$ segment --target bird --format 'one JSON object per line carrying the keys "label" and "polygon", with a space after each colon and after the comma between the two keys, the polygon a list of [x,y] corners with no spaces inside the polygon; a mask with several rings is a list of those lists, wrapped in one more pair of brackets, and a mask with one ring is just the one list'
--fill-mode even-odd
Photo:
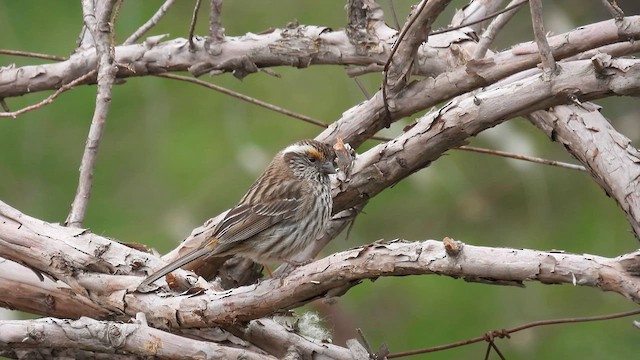
{"label": "bird", "polygon": [[217,258],[238,255],[248,258],[259,264],[264,264],[274,261],[300,265],[300,263],[291,259],[311,244],[320,235],[330,222],[332,207],[331,184],[329,175],[336,173],[335,152],[330,145],[314,140],[299,140],[278,152],[264,171],[251,186],[236,206],[232,208],[216,226],[211,234],[196,248],[153,273],[140,283],[138,290],[147,288],[154,282],[169,273],[197,259]]}

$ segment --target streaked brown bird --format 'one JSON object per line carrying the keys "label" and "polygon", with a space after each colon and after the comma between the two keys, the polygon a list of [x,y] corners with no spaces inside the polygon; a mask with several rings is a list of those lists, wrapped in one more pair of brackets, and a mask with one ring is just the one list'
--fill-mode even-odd
{"label": "streaked brown bird", "polygon": [[329,223],[332,207],[332,201],[329,174],[336,174],[335,161],[335,153],[331,146],[314,140],[301,140],[280,151],[236,206],[230,210],[218,224],[211,235],[198,247],[181,257],[163,267],[148,277],[137,287],[142,290],[161,277],[199,258],[222,257],[233,255],[243,256],[261,264],[276,261],[292,263],[291,259],[314,241]]}

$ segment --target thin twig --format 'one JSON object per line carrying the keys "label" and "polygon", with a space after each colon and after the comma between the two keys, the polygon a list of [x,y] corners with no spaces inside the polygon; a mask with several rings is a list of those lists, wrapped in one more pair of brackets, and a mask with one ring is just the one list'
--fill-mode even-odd
{"label": "thin twig", "polygon": [[585,167],[581,165],[572,164],[558,161],[545,159],[531,156],[516,154],[497,150],[493,150],[480,148],[469,146],[461,146],[455,149],[466,151],[493,155],[527,161],[546,165],[555,166],[568,169],[581,171],[585,172],[587,171]]}
{"label": "thin twig", "polygon": [[224,29],[221,24],[220,16],[222,9],[222,0],[211,0],[210,9],[210,18],[209,35],[212,40],[218,42],[224,40]]}
{"label": "thin twig", "polygon": [[189,49],[193,51],[193,50],[195,46],[193,40],[193,39],[195,28],[197,21],[197,17],[199,9],[201,4],[201,0],[196,0],[196,3],[193,10],[192,17],[189,28],[188,40],[189,44]]}
{"label": "thin twig", "polygon": [[541,0],[530,0],[530,7],[534,37],[538,47],[542,61],[542,65],[546,74],[551,74],[556,72],[556,64],[549,46],[544,28],[542,6]]}
{"label": "thin twig", "polygon": [[3,109],[7,111],[0,113],[0,117],[10,117],[15,118],[20,115],[27,112],[40,108],[51,103],[61,94],[66,91],[83,82],[89,78],[96,75],[97,70],[92,71],[83,75],[72,81],[62,86],[51,95],[45,99],[38,103],[21,109],[10,113],[8,107],[2,99]]}
{"label": "thin twig", "polygon": [[370,97],[371,97],[369,93],[357,77],[354,77],[353,79],[359,88],[362,92],[366,99],[370,99]]}
{"label": "thin twig", "polygon": [[200,85],[225,94],[264,108],[295,118],[320,127],[327,128],[328,125],[318,120],[312,118],[305,115],[299,114],[283,108],[245,95],[211,83],[194,78],[171,74],[155,74],[155,76],[171,79],[185,81]]}
{"label": "thin twig", "polygon": [[[123,0],[116,0],[116,2],[113,8],[110,22],[111,24],[115,24],[120,14],[120,10],[123,2]],[[115,43],[116,31],[115,26],[111,26],[110,37],[110,45],[111,47],[115,47]]]}
{"label": "thin twig", "polygon": [[512,0],[506,8],[508,10],[498,15],[489,25],[482,35],[474,52],[473,57],[475,59],[480,59],[484,57],[489,47],[493,42],[498,33],[509,21],[517,12],[520,8],[520,5],[524,4],[524,2],[516,0]]}
{"label": "thin twig", "polygon": [[111,102],[111,92],[117,69],[114,63],[114,49],[111,40],[111,34],[114,25],[110,22],[112,13],[116,0],[108,0],[101,4],[102,8],[97,14],[92,0],[82,0],[83,19],[86,27],[93,37],[98,57],[98,67],[96,104],[80,167],[80,175],[77,190],[68,216],[64,224],[73,227],[81,227],[85,217],[91,193],[93,178],[93,170],[95,166],[96,158]]}
{"label": "thin twig", "polygon": [[170,8],[175,2],[175,0],[166,0],[151,18],[144,24],[139,28],[124,41],[123,45],[129,45],[134,43],[148,31],[159,22],[161,18],[165,15]]}
{"label": "thin twig", "polygon": [[510,334],[527,329],[535,327],[562,324],[609,320],[626,317],[640,314],[640,310],[636,309],[631,311],[606,315],[600,316],[570,318],[547,320],[533,322],[524,324],[520,326],[509,329],[505,329],[496,331],[492,331],[487,334],[466,340],[433,347],[391,354],[386,357],[390,359],[439,351],[463,346],[488,340],[497,337],[506,337]]}
{"label": "thin twig", "polygon": [[471,22],[467,23],[457,26],[441,30],[435,31],[430,33],[428,36],[441,34],[457,30],[479,23],[495,17],[501,14],[523,5],[529,2],[529,0],[524,0],[520,2],[511,6],[509,6],[501,10],[488,15]]}
{"label": "thin twig", "polygon": [[[460,146],[451,150],[459,150],[480,153],[521,160],[546,165],[555,166],[568,169],[582,171],[586,172],[587,170],[584,166],[552,160],[536,157],[512,153],[498,150],[487,149],[469,146]],[[392,140],[392,138],[380,136],[375,136],[370,139],[387,142]]]}
{"label": "thin twig", "polygon": [[617,0],[601,0],[601,1],[605,7],[616,21],[622,20],[624,18],[624,14],[623,10],[619,7],[616,1]]}
{"label": "thin twig", "polygon": [[47,60],[60,61],[64,61],[68,58],[53,55],[23,51],[3,49],[0,49],[0,54],[27,57],[43,59]]}

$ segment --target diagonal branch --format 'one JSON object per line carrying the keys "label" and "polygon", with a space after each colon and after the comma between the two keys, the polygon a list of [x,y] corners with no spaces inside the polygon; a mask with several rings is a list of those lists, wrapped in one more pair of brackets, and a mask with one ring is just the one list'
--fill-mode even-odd
{"label": "diagonal branch", "polygon": [[82,0],[84,23],[91,33],[95,42],[95,50],[98,57],[98,90],[96,98],[96,104],[80,167],[80,175],[76,194],[71,205],[71,209],[67,218],[65,224],[72,227],[82,227],[91,193],[94,169],[97,155],[111,101],[111,92],[117,71],[114,61],[114,51],[111,41],[112,24],[110,22],[111,13],[116,1],[112,0],[102,2],[101,11],[96,14],[92,0]]}
{"label": "diagonal branch", "polygon": [[538,47],[542,61],[542,65],[545,72],[551,74],[556,72],[556,64],[549,45],[544,28],[542,3],[541,0],[529,0],[531,13],[534,37]]}
{"label": "diagonal branch", "polygon": [[123,42],[123,45],[129,45],[134,43],[142,36],[160,21],[160,20],[166,13],[169,9],[175,2],[175,0],[166,0],[152,17],[132,34]]}
{"label": "diagonal branch", "polygon": [[640,239],[640,197],[638,189],[640,189],[640,152],[632,145],[631,140],[614,129],[610,122],[600,113],[597,105],[589,103],[554,107],[548,111],[538,111],[531,114],[528,118],[549,136],[551,140],[560,142],[571,154],[583,163],[596,181],[605,191],[609,196],[613,198],[624,211],[636,237]]}

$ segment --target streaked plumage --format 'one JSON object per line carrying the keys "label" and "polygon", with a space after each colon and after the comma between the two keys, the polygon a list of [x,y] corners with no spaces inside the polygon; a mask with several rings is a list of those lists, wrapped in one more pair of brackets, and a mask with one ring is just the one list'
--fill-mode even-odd
{"label": "streaked plumage", "polygon": [[329,145],[313,140],[302,140],[291,145],[279,152],[261,175],[254,183],[236,206],[230,210],[224,218],[216,227],[211,237],[204,241],[202,245],[162,268],[144,280],[138,288],[146,287],[158,279],[174,270],[202,257],[220,257],[232,255],[240,255],[259,263],[278,261],[290,262],[291,258],[300,252],[318,237],[330,220],[332,205],[329,174],[335,173],[335,153]]}

